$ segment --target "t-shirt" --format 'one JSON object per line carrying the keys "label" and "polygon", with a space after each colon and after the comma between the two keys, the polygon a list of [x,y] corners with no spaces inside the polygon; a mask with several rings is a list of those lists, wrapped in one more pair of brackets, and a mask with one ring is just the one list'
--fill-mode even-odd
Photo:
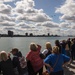
{"label": "t-shirt", "polygon": [[26,58],[28,58],[26,59],[30,61],[32,65],[35,72],[36,72],[42,68],[43,66],[43,59],[41,59],[39,54],[40,52],[40,47],[36,50],[38,51],[34,51],[30,50],[31,51],[27,54]]}
{"label": "t-shirt", "polygon": [[[70,59],[71,58],[63,54],[58,54],[60,55],[55,54],[51,54],[47,57],[46,58],[44,61],[46,63],[51,65],[52,68],[56,62],[57,61],[57,64],[55,66],[53,69],[54,69],[53,72],[57,72],[63,70],[62,65],[65,63],[63,62],[68,62]],[[50,69],[48,67],[48,72],[50,72]],[[58,62],[57,59],[58,57],[59,56]]]}

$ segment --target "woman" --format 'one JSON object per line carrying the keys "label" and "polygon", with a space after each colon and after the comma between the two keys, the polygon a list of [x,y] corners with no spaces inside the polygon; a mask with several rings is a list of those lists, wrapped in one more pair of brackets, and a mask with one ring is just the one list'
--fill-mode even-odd
{"label": "woman", "polygon": [[46,58],[50,53],[51,55],[52,49],[52,47],[50,42],[46,42],[46,48],[42,53],[42,55],[43,53]]}
{"label": "woman", "polygon": [[55,40],[55,46],[58,46],[59,48],[59,53],[61,53],[62,52],[62,48],[60,44],[59,40]]}
{"label": "woman", "polygon": [[12,63],[11,59],[7,57],[9,56],[7,54],[5,51],[1,51],[0,54],[0,74],[2,70],[3,75],[15,75]]}
{"label": "woman", "polygon": [[[28,67],[29,74],[30,75],[37,75],[38,72],[40,74],[38,75],[42,75],[43,69],[43,59],[41,59],[39,53],[40,55],[41,46],[39,45],[34,44],[36,43],[31,43],[30,46],[30,51],[27,55],[26,57],[27,61],[30,61],[30,64],[27,64],[30,65],[31,63],[32,67],[32,69],[30,69],[30,71]],[[33,68],[33,72],[32,71]]]}
{"label": "woman", "polygon": [[[47,57],[46,58],[44,61],[46,66],[49,67],[47,69],[50,74],[51,75],[64,75],[63,68],[62,69],[63,64],[64,64],[67,62],[71,61],[69,60],[71,59],[67,56],[63,54],[60,54],[59,49],[57,46],[54,46],[52,50],[52,54],[51,54]],[[65,62],[65,63],[64,63],[64,62]]]}

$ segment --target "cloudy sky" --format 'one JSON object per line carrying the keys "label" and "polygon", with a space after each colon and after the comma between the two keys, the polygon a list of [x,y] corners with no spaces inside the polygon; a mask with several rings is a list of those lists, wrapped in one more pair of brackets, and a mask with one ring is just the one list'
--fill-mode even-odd
{"label": "cloudy sky", "polygon": [[49,33],[51,34],[66,35],[75,35],[74,31],[75,33],[75,0],[0,0],[0,33],[6,34],[8,30],[12,30],[15,34],[25,34],[26,32],[28,33],[41,34],[45,34]]}

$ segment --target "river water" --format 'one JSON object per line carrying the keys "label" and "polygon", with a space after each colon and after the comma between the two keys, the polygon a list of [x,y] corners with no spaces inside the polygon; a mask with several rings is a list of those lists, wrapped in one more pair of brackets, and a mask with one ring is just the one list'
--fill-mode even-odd
{"label": "river water", "polygon": [[41,51],[42,50],[45,48],[45,43],[47,42],[51,42],[52,46],[54,46],[54,41],[58,39],[59,41],[60,39],[60,41],[64,39],[65,40],[71,37],[12,37],[14,38],[8,37],[1,37],[0,40],[0,51],[5,50],[7,52],[9,52],[12,48],[16,47],[17,48],[21,51],[24,56],[29,52],[29,46],[31,42],[34,42],[41,45],[42,47]]}

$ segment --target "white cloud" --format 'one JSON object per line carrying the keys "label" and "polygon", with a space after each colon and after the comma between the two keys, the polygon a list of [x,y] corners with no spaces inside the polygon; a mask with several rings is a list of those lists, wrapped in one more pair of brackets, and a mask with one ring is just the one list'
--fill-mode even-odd
{"label": "white cloud", "polygon": [[41,24],[44,25],[42,26],[53,28],[59,27],[58,24],[53,22],[48,21]]}
{"label": "white cloud", "polygon": [[[37,34],[42,34],[46,33],[46,35],[49,31],[52,34],[58,34],[62,35],[64,32],[64,34],[68,34],[71,32],[69,31],[74,31],[75,27],[74,25],[75,17],[75,4],[74,0],[66,0],[66,1],[63,5],[56,9],[57,14],[58,13],[60,13],[63,15],[59,18],[63,21],[64,19],[64,22],[58,23],[60,24],[53,22],[53,19],[46,14],[43,9],[35,9],[34,7],[35,5],[34,0],[1,0],[2,3],[0,3],[0,26],[1,24],[0,32],[2,29],[2,32],[4,32],[8,30],[13,30],[17,35],[17,33],[24,34],[26,33],[24,32],[35,33],[35,35],[37,31]],[[15,2],[11,5],[9,2],[13,3],[12,2],[12,1]],[[14,3],[15,5],[15,6],[13,5]],[[3,3],[6,2],[8,3]]]}
{"label": "white cloud", "polygon": [[13,22],[5,21],[4,22],[0,22],[0,25],[3,26],[13,26],[17,25]]}
{"label": "white cloud", "polygon": [[35,6],[34,1],[32,0],[23,0],[21,1],[17,1],[15,4],[17,8],[24,8],[25,9],[30,7],[31,8]]}
{"label": "white cloud", "polygon": [[11,14],[11,10],[13,8],[9,5],[4,4],[0,4],[0,13],[5,14]]}
{"label": "white cloud", "polygon": [[24,0],[16,2],[16,7],[12,10],[14,11],[16,12],[14,12],[17,16],[16,20],[22,20],[36,22],[40,22],[49,21],[53,19],[51,18],[46,14],[43,12],[43,9],[35,9],[34,7],[35,5],[33,0]]}
{"label": "white cloud", "polygon": [[75,18],[75,0],[66,0],[64,4],[63,5],[56,9],[56,13],[61,13],[63,15],[59,18],[62,20],[67,20],[69,22],[74,22]]}
{"label": "white cloud", "polygon": [[75,0],[66,0],[65,3],[58,8],[57,8],[55,12],[58,13],[62,14],[62,16],[60,16],[60,20],[64,21],[65,22],[61,22],[59,25],[59,26],[61,30],[59,30],[63,33],[61,34],[68,35],[75,35],[73,32],[75,32],[74,28],[75,30]]}
{"label": "white cloud", "polygon": [[49,16],[43,13],[38,13],[38,14],[32,17],[30,17],[31,20],[35,22],[39,22],[50,21],[51,19]]}
{"label": "white cloud", "polygon": [[5,27],[4,30],[15,30],[15,28],[13,27]]}
{"label": "white cloud", "polygon": [[31,28],[29,25],[23,22],[21,22],[17,25],[23,29],[27,29]]}
{"label": "white cloud", "polygon": [[50,21],[52,20],[49,16],[44,13],[38,13],[36,14],[32,15],[34,14],[30,14],[26,15],[28,14],[21,15],[17,17],[17,20],[22,20],[35,22],[39,22]]}
{"label": "white cloud", "polygon": [[15,0],[0,0],[0,3],[5,2],[11,2]]}
{"label": "white cloud", "polygon": [[63,19],[68,21],[69,22],[75,22],[75,15],[64,15],[59,19]]}
{"label": "white cloud", "polygon": [[9,21],[15,21],[15,18],[4,14],[1,14],[0,17],[0,22]]}
{"label": "white cloud", "polygon": [[71,29],[75,29],[75,24],[72,24],[71,27]]}
{"label": "white cloud", "polygon": [[63,23],[60,23],[59,27],[64,28],[68,28],[69,24],[70,23],[65,22],[61,22]]}

